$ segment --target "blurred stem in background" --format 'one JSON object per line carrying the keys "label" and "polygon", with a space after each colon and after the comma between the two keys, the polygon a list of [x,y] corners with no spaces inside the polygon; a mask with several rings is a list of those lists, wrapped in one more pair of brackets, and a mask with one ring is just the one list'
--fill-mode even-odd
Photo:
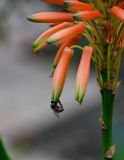
{"label": "blurred stem in background", "polygon": [[9,154],[8,154],[3,142],[3,141],[0,137],[0,160],[11,160]]}

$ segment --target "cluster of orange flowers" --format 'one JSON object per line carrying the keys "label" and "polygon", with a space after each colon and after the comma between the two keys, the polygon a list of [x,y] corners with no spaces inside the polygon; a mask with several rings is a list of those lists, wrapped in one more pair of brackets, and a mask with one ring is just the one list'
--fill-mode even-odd
{"label": "cluster of orange flowers", "polygon": [[[52,27],[45,32],[40,35],[33,44],[33,50],[35,54],[39,52],[42,48],[47,46],[50,44],[55,44],[59,46],[61,46],[60,47],[55,57],[53,64],[54,72],[52,80],[52,103],[54,102],[57,104],[59,101],[61,93],[63,89],[64,84],[68,68],[70,61],[71,60],[74,53],[74,46],[81,38],[83,34],[86,30],[86,25],[82,22],[86,21],[94,27],[93,20],[96,19],[101,18],[103,15],[102,11],[100,11],[93,5],[96,1],[91,0],[90,3],[82,2],[78,0],[43,0],[46,2],[53,4],[62,6],[66,12],[43,12],[37,13],[27,18],[30,21],[40,23],[50,23]],[[82,50],[82,55],[78,69],[76,79],[76,100],[80,103],[82,103],[83,99],[86,89],[89,76],[90,68],[90,63],[93,53],[93,46],[91,45],[89,46],[85,46]],[[111,7],[111,8],[110,12],[115,16],[119,18],[123,23],[124,21],[124,0],[120,2],[115,6]],[[123,33],[122,39],[124,39],[124,34]]]}

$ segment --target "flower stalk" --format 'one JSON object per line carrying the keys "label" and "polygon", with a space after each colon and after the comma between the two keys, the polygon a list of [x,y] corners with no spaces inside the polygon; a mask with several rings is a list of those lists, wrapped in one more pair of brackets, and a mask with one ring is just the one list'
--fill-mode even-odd
{"label": "flower stalk", "polygon": [[110,152],[109,151],[113,145],[112,138],[112,127],[113,111],[113,107],[115,96],[115,94],[113,94],[112,90],[110,90],[104,89],[106,90],[101,90],[102,104],[102,116],[100,120],[101,124],[102,136],[103,145],[104,157],[105,160],[113,160],[115,151],[115,147],[114,150],[112,153]]}
{"label": "flower stalk", "polygon": [[[62,105],[60,101],[61,94],[63,89],[69,64],[73,54],[73,49],[78,49],[82,51],[81,61],[80,61],[77,73],[76,80],[76,101],[81,104],[85,95],[86,90],[90,71],[90,61],[92,60],[95,64],[97,83],[100,89],[101,96],[102,100],[102,114],[100,119],[100,123],[102,132],[103,149],[104,155],[104,160],[114,160],[115,148],[112,141],[112,131],[113,109],[114,101],[117,90],[120,84],[119,77],[119,73],[123,50],[124,50],[124,0],[114,0],[116,1],[108,0],[88,0],[88,3],[77,0],[43,0],[49,3],[59,5],[63,7],[64,11],[59,13],[55,12],[41,12],[28,17],[28,20],[39,23],[52,23],[54,27],[43,34],[34,42],[40,46],[34,45],[33,50],[38,51],[44,47],[50,44],[54,44],[60,46],[60,48],[58,51],[53,63],[54,72],[52,80],[52,109],[54,108],[57,113],[63,111]],[[78,45],[77,43],[81,38],[83,36],[89,41],[89,45],[82,47],[82,45]],[[70,25],[59,29],[59,28],[64,22]],[[66,13],[64,12],[66,9]]]}

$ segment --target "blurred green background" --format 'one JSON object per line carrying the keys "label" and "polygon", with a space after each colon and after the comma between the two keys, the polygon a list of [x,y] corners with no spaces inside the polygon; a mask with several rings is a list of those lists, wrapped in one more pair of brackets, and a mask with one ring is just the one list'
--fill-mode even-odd
{"label": "blurred green background", "polygon": [[[101,134],[100,127],[98,123],[98,119],[101,113],[101,101],[99,91],[99,89],[96,84],[94,69],[94,65],[92,64],[92,69],[87,91],[82,106],[78,105],[74,100],[75,94],[75,80],[76,72],[79,62],[80,56],[80,52],[76,52],[72,61],[70,67],[61,100],[64,106],[65,110],[58,119],[54,116],[50,108],[51,86],[51,80],[49,77],[52,71],[52,67],[51,67],[53,59],[58,48],[54,46],[50,46],[42,50],[40,56],[37,57],[33,56],[31,45],[38,35],[49,28],[49,26],[45,24],[39,24],[31,23],[26,20],[26,17],[34,13],[41,11],[61,11],[61,8],[50,5],[41,1],[25,0],[18,1],[16,0],[0,0],[0,76],[0,133],[4,140],[6,145],[14,160],[100,160],[102,152],[101,143]],[[117,148],[117,152],[115,160],[124,160],[124,97],[123,99],[124,93],[123,89],[124,87],[124,64],[123,62],[120,79],[122,79],[122,83],[117,93],[115,104],[114,113],[113,134],[114,142]]]}

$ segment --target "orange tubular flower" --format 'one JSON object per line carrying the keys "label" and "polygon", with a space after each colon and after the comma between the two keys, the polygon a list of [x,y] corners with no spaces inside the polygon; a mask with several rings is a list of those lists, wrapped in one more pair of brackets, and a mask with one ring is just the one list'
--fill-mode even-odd
{"label": "orange tubular flower", "polygon": [[90,63],[93,52],[93,48],[88,46],[85,46],[83,50],[82,56],[78,69],[76,79],[76,99],[75,97],[76,101],[77,101],[81,104],[83,100],[83,98],[85,94],[86,89],[88,80],[89,79],[90,67]]}
{"label": "orange tubular flower", "polygon": [[74,18],[79,21],[86,20],[90,20],[98,18],[102,15],[101,14],[100,12],[96,10],[97,11],[81,11],[73,15],[73,19]]}
{"label": "orange tubular flower", "polygon": [[80,34],[85,31],[85,25],[84,27],[83,23],[79,23],[79,24],[73,26],[62,30],[56,33],[49,37],[47,41],[49,45],[50,44],[51,44],[63,39],[68,38],[70,38],[75,37],[75,36]]}
{"label": "orange tubular flower", "polygon": [[124,21],[124,9],[121,8],[117,6],[115,6],[111,8],[111,11],[113,14],[114,15],[121,20]]}
{"label": "orange tubular flower", "polygon": [[64,0],[42,0],[49,3],[58,5],[63,6],[64,4]]}
{"label": "orange tubular flower", "polygon": [[56,32],[65,28],[72,26],[73,24],[69,22],[66,22],[62,23],[52,28],[51,28],[42,34],[37,38],[35,42],[33,42],[32,46],[35,54],[36,53],[39,51],[39,50],[48,45],[46,41],[48,38],[50,36]]}
{"label": "orange tubular flower", "polygon": [[81,36],[78,36],[74,37],[68,40],[64,43],[63,44],[58,51],[54,59],[53,64],[53,68],[55,69],[62,55],[65,48],[68,47],[72,46],[73,45],[79,41],[80,37]]}
{"label": "orange tubular flower", "polygon": [[[57,5],[64,6],[64,0],[42,0],[49,3]],[[78,1],[78,0],[72,0],[72,1]],[[70,0],[71,1],[71,0]]]}
{"label": "orange tubular flower", "polygon": [[27,17],[28,20],[33,22],[42,23],[55,23],[68,22],[72,22],[73,21],[72,14],[70,13],[56,12],[41,12],[37,13],[31,16]]}
{"label": "orange tubular flower", "polygon": [[58,64],[53,76],[52,83],[52,101],[57,102],[59,101],[60,96],[63,89],[66,76],[69,64],[74,52],[73,51],[73,50],[67,47],[66,47],[63,52],[62,56]]}
{"label": "orange tubular flower", "polygon": [[93,6],[91,4],[82,2],[76,1],[65,0],[64,5],[65,3],[65,7],[68,11],[73,12],[81,11],[88,10],[92,10],[93,8]]}

